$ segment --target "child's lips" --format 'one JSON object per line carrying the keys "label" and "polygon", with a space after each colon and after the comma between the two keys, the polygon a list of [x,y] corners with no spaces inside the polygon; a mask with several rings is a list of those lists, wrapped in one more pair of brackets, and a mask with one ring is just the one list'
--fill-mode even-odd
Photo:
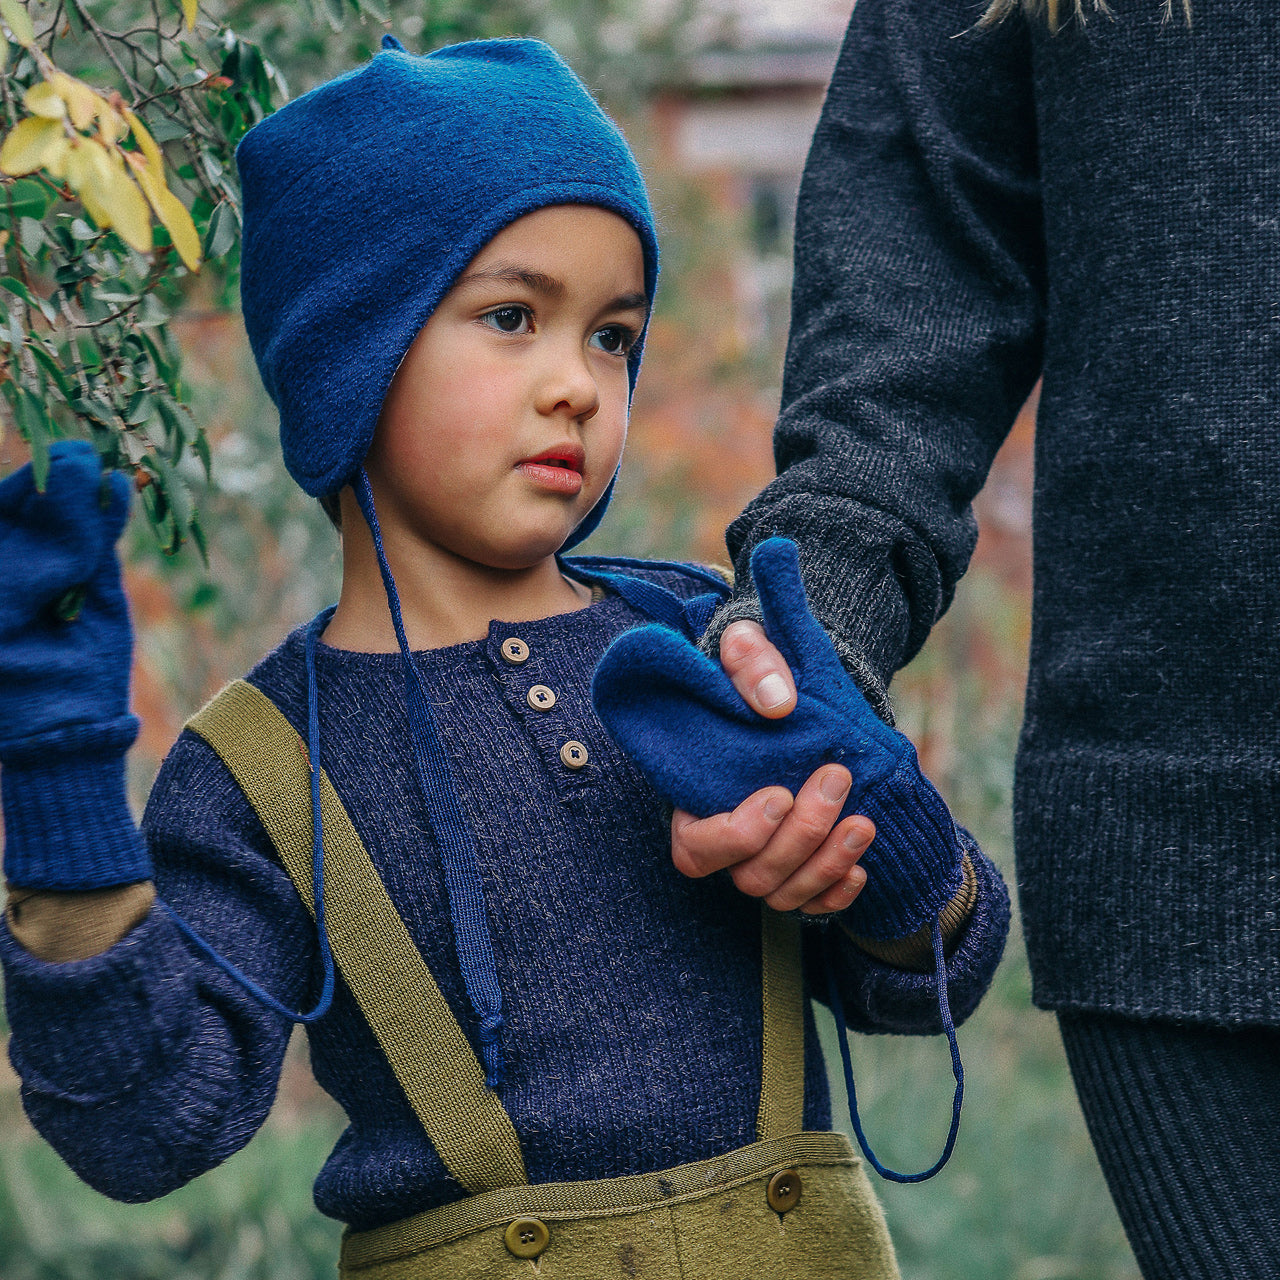
{"label": "child's lips", "polygon": [[584,482],[582,472],[584,452],[579,446],[550,449],[517,464],[517,470],[539,488],[558,494],[572,497],[580,493]]}

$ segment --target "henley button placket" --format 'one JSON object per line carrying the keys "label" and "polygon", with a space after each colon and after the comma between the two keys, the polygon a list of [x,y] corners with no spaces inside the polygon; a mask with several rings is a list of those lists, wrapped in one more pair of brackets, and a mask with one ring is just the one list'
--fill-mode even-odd
{"label": "henley button placket", "polygon": [[556,705],[557,697],[554,691],[544,684],[535,684],[528,689],[526,696],[526,701],[530,708],[537,711],[549,711]]}
{"label": "henley button placket", "polygon": [[506,639],[500,645],[500,655],[509,664],[515,666],[523,665],[530,658],[530,649],[528,645],[522,638],[512,636]]}

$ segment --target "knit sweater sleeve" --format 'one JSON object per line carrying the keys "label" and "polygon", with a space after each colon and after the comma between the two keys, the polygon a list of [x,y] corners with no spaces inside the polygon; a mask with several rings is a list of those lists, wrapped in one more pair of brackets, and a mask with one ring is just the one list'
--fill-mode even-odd
{"label": "knit sweater sleeve", "polygon": [[[942,1032],[936,979],[932,963],[924,972],[905,969],[873,957],[835,920],[824,930],[811,930],[806,939],[810,990],[815,997],[826,1002],[825,964],[834,964],[849,1029],[871,1033],[930,1034]],[[1002,877],[968,832],[958,827],[961,844],[975,874],[976,891],[973,909],[948,952],[946,963],[949,1007],[957,1026],[972,1013],[987,990],[1002,956],[1010,922],[1010,898]]]}
{"label": "knit sweater sleeve", "polygon": [[779,474],[728,530],[728,545],[737,567],[738,595],[716,616],[704,647],[734,618],[759,615],[746,570],[751,547],[775,533],[796,541],[812,610],[836,640],[842,658],[879,710],[892,673],[913,656],[948,603],[977,538],[970,504],[1039,370],[1044,286],[1043,248],[1028,34],[1020,16],[988,31],[970,30],[975,10],[968,0],[858,0],[830,88],[803,179],[797,216],[792,325],[775,446]]}
{"label": "knit sweater sleeve", "polygon": [[88,1184],[116,1199],[139,1202],[165,1194],[222,1161],[249,1141],[271,1107],[291,1027],[191,949],[172,920],[170,906],[216,949],[288,1005],[301,1007],[313,986],[315,944],[309,918],[270,849],[269,840],[227,771],[206,744],[189,732],[178,741],[157,778],[142,826],[155,864],[159,897],[142,922],[106,951],[84,960],[55,964],[32,957],[0,924],[0,951],[12,1037],[9,1054],[21,1079],[23,1103],[34,1125]]}

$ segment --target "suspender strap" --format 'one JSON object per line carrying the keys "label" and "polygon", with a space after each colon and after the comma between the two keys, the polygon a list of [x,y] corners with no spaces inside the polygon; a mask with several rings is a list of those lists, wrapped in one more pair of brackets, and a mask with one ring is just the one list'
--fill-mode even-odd
{"label": "suspender strap", "polygon": [[[469,1043],[389,897],[349,817],[325,774],[321,779],[326,909],[331,945],[339,967],[437,1153],[452,1176],[471,1193],[528,1184],[517,1133],[496,1094],[485,1087],[485,1075]],[[303,900],[313,912],[309,768],[303,744],[292,726],[269,698],[247,682],[234,681],[188,723],[224,761],[265,827]]]}
{"label": "suspender strap", "polygon": [[799,922],[793,917],[777,913],[762,903],[763,1048],[761,1093],[757,1124],[758,1140],[765,1141],[802,1132],[804,1073],[803,992]]}
{"label": "suspender strap", "polygon": [[[337,964],[433,1145],[451,1175],[471,1193],[528,1184],[516,1129],[495,1093],[486,1088],[483,1069],[385,889],[336,791],[324,773],[320,777],[326,909],[331,945]],[[207,741],[227,766],[265,827],[303,901],[313,913],[309,767],[303,742],[268,696],[245,681],[233,681],[187,724]],[[762,905],[762,1081],[756,1133],[764,1141],[801,1133],[803,1105],[803,997],[799,922]]]}

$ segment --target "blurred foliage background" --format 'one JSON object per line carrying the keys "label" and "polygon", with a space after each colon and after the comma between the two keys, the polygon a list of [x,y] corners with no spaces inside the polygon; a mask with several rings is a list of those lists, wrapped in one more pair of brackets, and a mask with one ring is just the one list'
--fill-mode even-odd
{"label": "blurred foliage background", "polygon": [[[475,35],[537,35],[555,44],[624,124],[649,174],[661,227],[665,269],[617,498],[590,551],[722,560],[724,525],[772,473],[770,439],[785,332],[790,207],[804,142],[780,168],[744,185],[689,166],[676,143],[711,123],[779,109],[780,85],[814,50],[744,29],[737,0],[417,0],[241,0],[204,4],[190,32],[176,0],[35,2],[28,5],[37,32],[54,31],[56,65],[104,93],[116,88],[150,125],[157,115],[140,67],[132,90],[92,29],[162,28],[187,73],[167,102],[186,101],[201,129],[154,126],[173,188],[192,212],[206,260],[198,275],[182,266],[161,231],[151,263],[57,191],[21,208],[0,200],[8,277],[54,308],[54,317],[0,282],[8,355],[0,475],[61,434],[87,435],[150,477],[127,537],[128,581],[139,635],[133,692],[145,729],[130,763],[139,805],[167,747],[194,708],[337,594],[338,540],[317,506],[290,483],[279,461],[274,412],[258,382],[235,309],[239,194],[229,153],[241,130],[261,113],[371,54],[386,28],[416,51]],[[985,1003],[960,1033],[969,1089],[957,1153],[940,1177],[919,1187],[879,1184],[906,1280],[1135,1280],[1136,1271],[1088,1144],[1052,1018],[1031,1007],[1025,957],[1015,924],[1005,961]],[[118,1206],[82,1186],[26,1124],[13,1075],[0,1065],[0,1276],[10,1280],[302,1280],[333,1275],[339,1229],[311,1207],[310,1183],[341,1128],[341,1114],[310,1080],[301,1038],[291,1049],[275,1112],[245,1152],[154,1205]],[[978,505],[983,538],[955,605],[893,689],[902,724],[953,807],[1013,881],[1009,804],[1028,630],[1031,404],[1020,420]],[[944,1042],[859,1037],[853,1047],[864,1125],[879,1156],[894,1168],[925,1167],[945,1137],[951,1081]],[[1,106],[11,127],[25,89],[41,77],[34,58],[11,41]],[[86,415],[47,365],[79,359],[84,377],[104,385],[109,406]],[[830,59],[849,0],[771,6],[829,13],[818,57]],[[93,329],[94,358],[75,325],[94,322],[93,291],[126,316]],[[724,71],[753,39],[766,47],[745,78]],[[821,90],[811,71],[805,120],[809,129]],[[829,1063],[839,1066],[831,1025],[820,1017]],[[833,1076],[837,1124],[847,1128],[842,1087]],[[42,396],[37,415],[22,391]]]}

